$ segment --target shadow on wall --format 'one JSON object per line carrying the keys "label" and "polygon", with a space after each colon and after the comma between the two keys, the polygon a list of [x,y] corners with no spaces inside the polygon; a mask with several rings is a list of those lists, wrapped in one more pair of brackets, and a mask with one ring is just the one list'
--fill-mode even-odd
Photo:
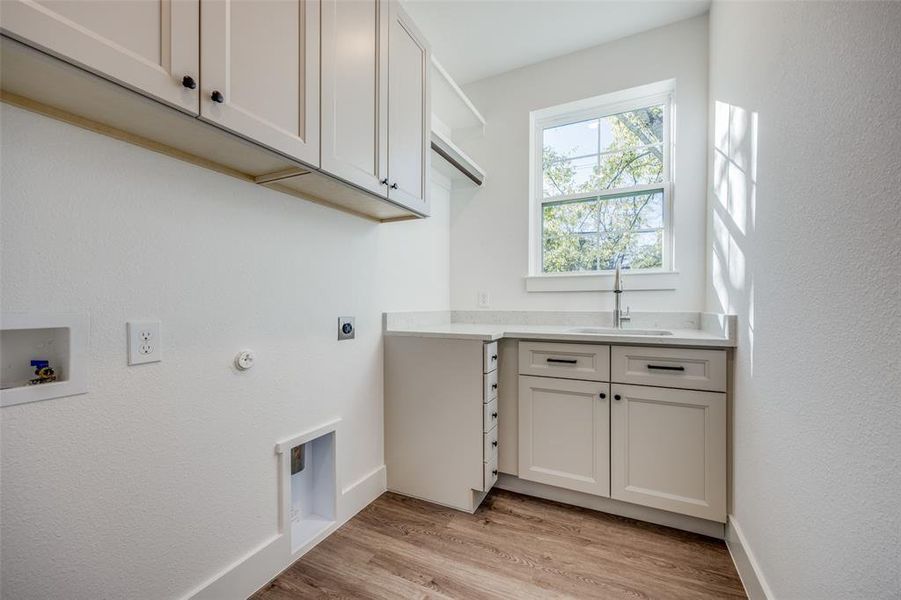
{"label": "shadow on wall", "polygon": [[745,359],[748,376],[753,376],[753,356],[755,317],[754,280],[753,271],[748,267],[747,242],[755,233],[758,132],[758,113],[718,100],[715,105],[713,152],[713,188],[712,217],[713,242],[711,262],[711,278],[717,304],[716,311],[746,316],[746,331],[740,332],[740,347],[748,353]]}

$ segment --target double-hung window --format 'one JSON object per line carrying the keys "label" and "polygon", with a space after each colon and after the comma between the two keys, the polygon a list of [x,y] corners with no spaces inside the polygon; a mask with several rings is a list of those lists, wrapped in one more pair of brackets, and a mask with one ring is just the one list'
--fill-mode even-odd
{"label": "double-hung window", "polygon": [[532,192],[531,275],[612,271],[618,263],[631,270],[672,271],[671,178],[672,82],[666,82],[532,112]]}

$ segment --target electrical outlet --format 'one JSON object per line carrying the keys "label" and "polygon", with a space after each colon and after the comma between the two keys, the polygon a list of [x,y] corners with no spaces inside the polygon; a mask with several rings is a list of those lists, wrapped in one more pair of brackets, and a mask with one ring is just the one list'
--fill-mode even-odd
{"label": "electrical outlet", "polygon": [[161,346],[160,321],[128,321],[127,326],[128,352],[128,365],[134,365],[161,361]]}
{"label": "electrical outlet", "polygon": [[338,317],[338,340],[346,340],[355,338],[355,321],[354,317]]}
{"label": "electrical outlet", "polygon": [[480,290],[477,294],[477,304],[479,308],[486,308],[490,307],[490,296],[488,291]]}

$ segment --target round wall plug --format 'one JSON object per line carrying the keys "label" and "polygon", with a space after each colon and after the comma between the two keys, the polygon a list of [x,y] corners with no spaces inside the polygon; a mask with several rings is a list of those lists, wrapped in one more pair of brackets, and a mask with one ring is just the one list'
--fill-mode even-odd
{"label": "round wall plug", "polygon": [[235,358],[234,363],[236,368],[243,371],[251,368],[255,363],[255,355],[251,350],[240,351]]}

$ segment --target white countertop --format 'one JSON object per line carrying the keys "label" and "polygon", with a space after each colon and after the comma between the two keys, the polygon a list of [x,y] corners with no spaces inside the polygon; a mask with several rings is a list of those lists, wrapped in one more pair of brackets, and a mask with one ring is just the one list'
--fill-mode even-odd
{"label": "white countertop", "polygon": [[[642,320],[650,321],[654,326],[632,325],[634,329],[661,329],[670,331],[673,335],[629,335],[629,324],[619,333],[587,333],[572,330],[593,326],[584,324],[585,319],[573,318],[571,324],[556,324],[551,325],[487,322],[483,323],[471,322],[478,319],[478,312],[468,313],[463,318],[466,322],[453,322],[450,312],[440,313],[386,313],[384,331],[385,335],[493,341],[503,338],[656,345],[696,346],[701,347],[735,347],[734,318],[727,315],[698,315],[696,328],[672,327],[660,325],[662,313],[646,314]],[[517,318],[515,313],[504,313],[504,319],[490,319],[498,313],[486,314],[486,320],[508,320]],[[523,320],[536,321],[535,313],[523,311]],[[567,319],[554,313],[556,322]],[[440,315],[447,315],[447,319],[442,319]],[[677,313],[683,317],[686,313]]]}

